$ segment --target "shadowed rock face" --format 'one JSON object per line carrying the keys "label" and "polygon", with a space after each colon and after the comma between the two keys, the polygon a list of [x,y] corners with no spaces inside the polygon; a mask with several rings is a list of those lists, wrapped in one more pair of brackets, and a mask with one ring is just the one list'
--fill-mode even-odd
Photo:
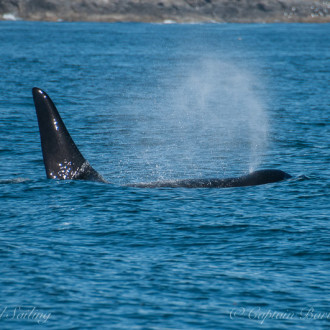
{"label": "shadowed rock face", "polygon": [[289,22],[330,22],[330,1],[294,0],[70,0],[0,0],[0,18],[6,19],[16,17],[28,20],[38,20],[55,21],[59,20],[72,21],[106,21],[110,22],[123,21],[161,22],[167,20],[172,20],[178,22],[196,22],[200,21],[209,22],[274,22],[278,21]]}

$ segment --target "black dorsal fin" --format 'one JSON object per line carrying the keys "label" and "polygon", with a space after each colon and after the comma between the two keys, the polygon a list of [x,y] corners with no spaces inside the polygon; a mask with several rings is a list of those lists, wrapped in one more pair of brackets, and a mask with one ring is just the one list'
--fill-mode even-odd
{"label": "black dorsal fin", "polygon": [[106,182],[100,174],[92,168],[86,159],[82,155],[72,139],[61,118],[53,102],[46,92],[38,88],[33,88],[32,91],[38,120],[41,142],[43,156],[47,177],[52,179],[71,180],[84,180]]}

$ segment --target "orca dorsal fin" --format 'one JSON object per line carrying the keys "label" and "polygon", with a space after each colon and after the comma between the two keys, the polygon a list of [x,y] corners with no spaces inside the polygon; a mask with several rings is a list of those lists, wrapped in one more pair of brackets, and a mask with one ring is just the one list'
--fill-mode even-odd
{"label": "orca dorsal fin", "polygon": [[35,87],[32,91],[38,120],[43,158],[47,176],[49,179],[72,180],[84,180],[106,182],[100,174],[94,170],[78,149],[65,126],[54,104],[49,96],[42,90]]}

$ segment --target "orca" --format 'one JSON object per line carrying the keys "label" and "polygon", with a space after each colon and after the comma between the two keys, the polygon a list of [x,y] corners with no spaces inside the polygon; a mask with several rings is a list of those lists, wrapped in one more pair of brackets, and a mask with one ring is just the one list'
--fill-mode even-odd
{"label": "orca", "polygon": [[[38,120],[42,151],[46,174],[48,179],[71,180],[84,180],[108,183],[89,163],[83,156],[75,144],[68,131],[55,105],[47,93],[39,88],[33,87],[32,92]],[[129,184],[126,186],[141,188],[162,188],[166,187],[171,188],[222,188],[252,186],[278,182],[292,177],[288,174],[280,170],[272,169],[266,169],[264,170],[258,170],[239,177],[221,179],[217,178],[203,179],[190,179]]]}

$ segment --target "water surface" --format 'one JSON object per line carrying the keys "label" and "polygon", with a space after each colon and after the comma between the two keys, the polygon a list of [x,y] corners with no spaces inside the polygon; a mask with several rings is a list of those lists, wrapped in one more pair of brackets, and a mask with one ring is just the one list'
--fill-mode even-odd
{"label": "water surface", "polygon": [[[104,329],[324,329],[329,327],[329,174],[329,65],[330,25],[298,24],[238,24],[180,25],[77,23],[0,22],[0,91],[0,247],[1,277],[0,320],[2,329],[43,327],[53,329],[65,328]],[[73,138],[86,158],[111,184],[46,180],[31,92],[33,86],[44,88],[54,100]],[[278,168],[294,176],[289,181],[255,187],[220,189],[142,189],[123,187],[127,183],[166,179],[233,176],[263,168]]]}

